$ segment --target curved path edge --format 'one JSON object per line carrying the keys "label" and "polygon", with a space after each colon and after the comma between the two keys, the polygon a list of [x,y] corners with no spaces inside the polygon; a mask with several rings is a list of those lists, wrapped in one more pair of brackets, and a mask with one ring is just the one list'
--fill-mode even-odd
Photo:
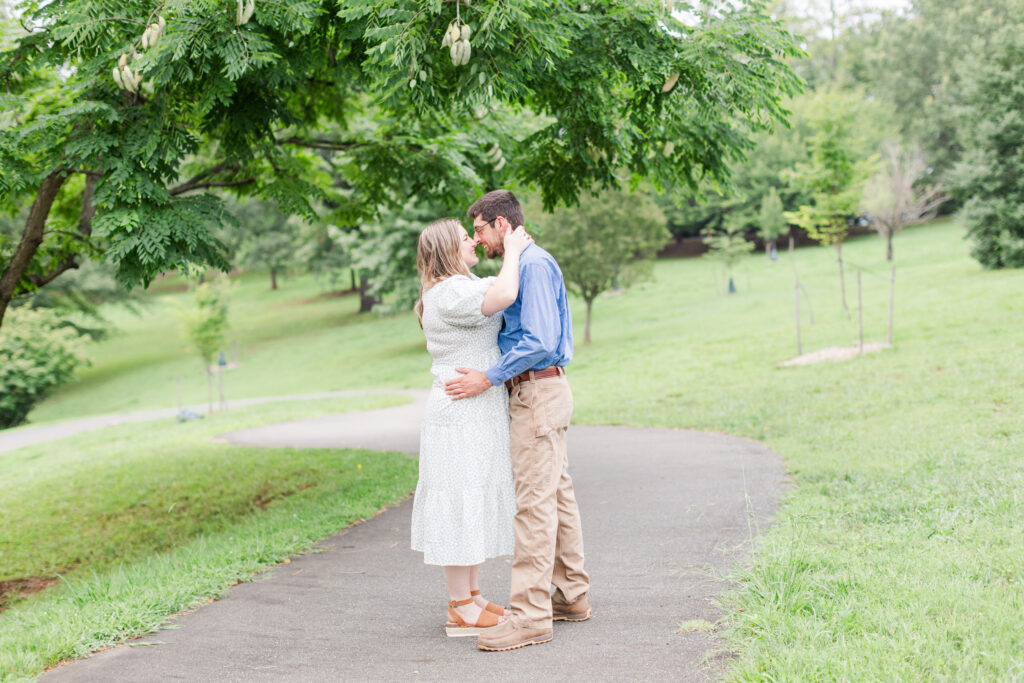
{"label": "curved path edge", "polygon": [[[40,425],[28,425],[7,430],[0,430],[0,453],[35,444],[58,439],[84,432],[96,430],[121,424],[173,418],[180,410],[167,408],[121,414],[110,414]],[[251,398],[228,401],[229,408],[268,403],[302,400],[314,400],[388,394],[409,395],[418,400],[427,394],[423,389],[364,389]],[[185,406],[184,409],[202,414],[207,410],[207,403]]]}
{"label": "curved path edge", "polygon": [[[724,614],[716,599],[730,584],[728,574],[746,559],[757,534],[770,522],[786,480],[781,458],[759,443],[742,438],[685,430],[573,425],[569,433],[570,466],[582,514],[594,617],[583,623],[556,623],[553,642],[508,653],[482,653],[471,638],[446,639],[443,628],[447,594],[440,569],[423,565],[421,555],[409,549],[410,500],[321,542],[318,553],[301,556],[231,590],[225,598],[173,619],[175,627],[140,639],[153,647],[119,646],[50,671],[44,681],[124,681],[180,679],[194,681],[430,680],[532,681],[552,679],[704,681],[722,676],[730,657],[715,633],[677,632],[680,621],[701,620],[716,623]],[[416,402],[385,409],[307,419],[222,435],[230,443],[270,446],[367,448],[417,453],[420,417],[426,392],[413,390]],[[509,557],[490,560],[481,568],[481,583],[491,600],[507,600]]]}

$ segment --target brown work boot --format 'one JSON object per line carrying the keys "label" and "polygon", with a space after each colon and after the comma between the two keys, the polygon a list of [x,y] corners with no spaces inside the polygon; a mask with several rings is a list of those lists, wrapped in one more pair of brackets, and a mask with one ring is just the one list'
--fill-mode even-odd
{"label": "brown work boot", "polygon": [[510,619],[481,633],[478,638],[478,648],[487,651],[506,651],[521,648],[529,645],[546,643],[552,640],[553,632],[551,628],[541,629],[516,626]]}
{"label": "brown work boot", "polygon": [[552,621],[564,621],[579,622],[588,620],[592,615],[588,594],[584,593],[574,603],[567,603],[564,596],[557,587],[552,597]]}

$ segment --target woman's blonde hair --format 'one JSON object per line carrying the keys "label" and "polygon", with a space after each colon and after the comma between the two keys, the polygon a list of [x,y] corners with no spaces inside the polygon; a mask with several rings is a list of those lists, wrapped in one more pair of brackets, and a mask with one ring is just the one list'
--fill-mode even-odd
{"label": "woman's blonde hair", "polygon": [[417,267],[421,281],[420,296],[414,308],[422,328],[423,302],[423,294],[439,282],[456,274],[472,276],[461,255],[461,241],[466,232],[464,228],[458,220],[449,218],[436,221],[426,226],[419,236],[417,252]]}

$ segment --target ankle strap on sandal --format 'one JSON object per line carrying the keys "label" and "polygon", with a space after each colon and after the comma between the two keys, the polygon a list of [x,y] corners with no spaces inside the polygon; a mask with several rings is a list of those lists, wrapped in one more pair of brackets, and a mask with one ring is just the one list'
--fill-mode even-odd
{"label": "ankle strap on sandal", "polygon": [[449,607],[453,609],[462,606],[467,605],[475,601],[473,599],[472,597],[462,601],[450,600],[449,603]]}

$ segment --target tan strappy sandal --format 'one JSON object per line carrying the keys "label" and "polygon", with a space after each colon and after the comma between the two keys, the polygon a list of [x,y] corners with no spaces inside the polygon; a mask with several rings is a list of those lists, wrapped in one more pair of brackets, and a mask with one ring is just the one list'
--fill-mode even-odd
{"label": "tan strappy sandal", "polygon": [[[498,616],[510,616],[505,608],[488,601],[484,609],[489,612]],[[481,595],[480,589],[471,591],[471,596],[474,597]]]}
{"label": "tan strappy sandal", "polygon": [[496,615],[486,610],[482,609],[479,616],[474,624],[467,623],[454,609],[474,602],[473,597],[460,601],[450,600],[448,608],[449,619],[446,623],[446,634],[450,637],[475,636],[488,629],[496,626],[500,623]]}

